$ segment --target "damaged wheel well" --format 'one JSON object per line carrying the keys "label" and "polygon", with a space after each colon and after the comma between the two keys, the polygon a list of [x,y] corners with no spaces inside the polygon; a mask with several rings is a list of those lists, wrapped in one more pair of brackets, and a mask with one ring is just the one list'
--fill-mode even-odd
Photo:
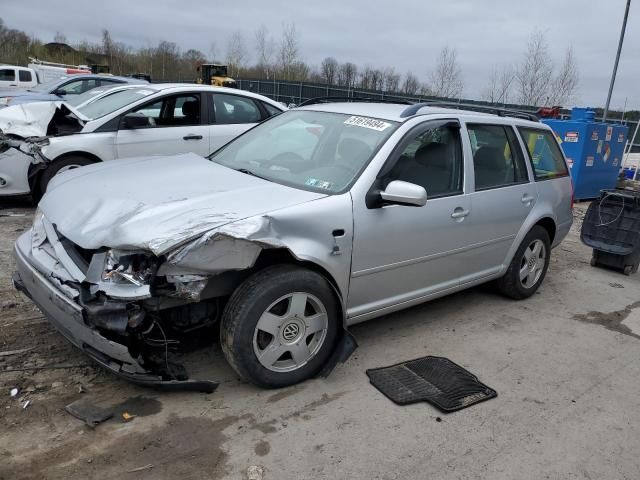
{"label": "damaged wheel well", "polygon": [[276,248],[274,249],[266,249],[261,252],[251,271],[257,271],[272,265],[283,264],[287,264],[298,265],[318,273],[324,277],[329,282],[337,297],[340,314],[343,319],[346,313],[344,310],[343,299],[341,295],[336,281],[328,271],[319,265],[315,263],[307,261],[302,261],[294,257],[288,249]]}
{"label": "damaged wheel well", "polygon": [[69,165],[80,166],[101,162],[99,158],[91,153],[79,151],[80,152],[69,152],[59,156],[49,162],[43,170],[37,172],[37,178],[33,179],[38,187],[40,196],[44,193],[49,182],[59,171]]}
{"label": "damaged wheel well", "polygon": [[54,162],[71,157],[82,157],[97,163],[103,161],[95,155],[88,152],[82,151],[74,151],[72,152],[68,152],[61,155],[51,161]]}

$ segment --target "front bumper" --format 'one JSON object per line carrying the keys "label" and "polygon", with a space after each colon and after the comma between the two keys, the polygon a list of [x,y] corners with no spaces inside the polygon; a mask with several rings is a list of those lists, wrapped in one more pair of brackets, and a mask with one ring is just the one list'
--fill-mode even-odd
{"label": "front bumper", "polygon": [[0,154],[0,196],[8,196],[25,195],[31,193],[29,182],[29,169],[34,160],[33,157],[15,148],[10,148]]}
{"label": "front bumper", "polygon": [[14,248],[17,270],[12,277],[14,288],[28,296],[39,308],[55,328],[73,344],[106,369],[132,382],[142,385],[159,387],[166,389],[203,391],[210,393],[218,387],[216,382],[192,380],[165,380],[160,376],[146,370],[131,356],[126,346],[107,339],[96,330],[85,325],[82,307],[66,295],[50,280],[32,266],[28,259],[31,254],[31,238],[28,231],[17,240]]}

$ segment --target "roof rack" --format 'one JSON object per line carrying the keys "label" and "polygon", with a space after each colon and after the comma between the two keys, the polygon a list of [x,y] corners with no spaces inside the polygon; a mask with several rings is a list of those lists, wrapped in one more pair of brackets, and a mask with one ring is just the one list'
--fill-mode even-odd
{"label": "roof rack", "polygon": [[405,100],[382,99],[370,97],[358,97],[336,96],[326,96],[324,97],[316,97],[305,101],[297,105],[298,107],[316,104],[321,104],[335,102],[359,102],[382,103],[389,103],[409,105],[413,105],[413,102]]}
{"label": "roof rack", "polygon": [[422,107],[435,107],[448,108],[478,112],[483,113],[487,113],[499,116],[508,117],[513,117],[538,122],[539,118],[535,114],[527,112],[500,108],[498,107],[484,106],[471,104],[451,102],[432,101],[413,104],[407,108],[401,113],[400,117],[405,118],[416,114]]}

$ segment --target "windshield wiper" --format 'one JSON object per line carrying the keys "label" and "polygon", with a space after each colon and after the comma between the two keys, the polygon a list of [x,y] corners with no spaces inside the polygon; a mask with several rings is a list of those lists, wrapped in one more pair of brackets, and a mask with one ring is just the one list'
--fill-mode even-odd
{"label": "windshield wiper", "polygon": [[261,176],[250,170],[245,168],[237,168],[239,169],[235,169],[235,170],[245,174],[253,176],[258,178],[265,179],[267,179],[265,177]]}

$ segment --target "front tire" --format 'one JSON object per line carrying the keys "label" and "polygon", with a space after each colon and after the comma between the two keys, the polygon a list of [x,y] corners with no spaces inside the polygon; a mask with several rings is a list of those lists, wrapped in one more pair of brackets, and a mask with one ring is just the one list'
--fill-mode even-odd
{"label": "front tire", "polygon": [[76,155],[72,155],[52,161],[43,172],[40,181],[40,191],[44,194],[51,179],[57,174],[64,171],[89,165],[95,163],[95,161],[87,157]]}
{"label": "front tire", "polygon": [[543,227],[536,225],[528,232],[516,252],[504,276],[497,280],[498,291],[513,299],[526,299],[535,293],[544,279],[549,265],[551,251],[549,234]]}
{"label": "front tire", "polygon": [[220,334],[221,345],[225,356],[232,367],[243,379],[262,387],[275,388],[296,384],[317,374],[329,358],[336,340],[339,326],[338,306],[334,292],[326,279],[317,273],[297,266],[276,265],[257,272],[242,283],[232,295],[223,312]]}

